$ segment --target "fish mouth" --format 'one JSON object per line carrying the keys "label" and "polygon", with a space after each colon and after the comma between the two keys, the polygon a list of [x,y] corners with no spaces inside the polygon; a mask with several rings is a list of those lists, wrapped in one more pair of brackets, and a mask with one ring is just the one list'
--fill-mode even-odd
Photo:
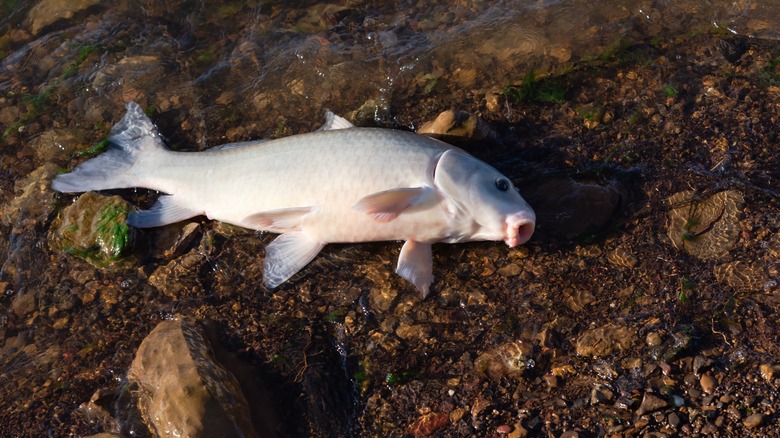
{"label": "fish mouth", "polygon": [[521,214],[509,216],[506,221],[505,243],[510,247],[514,247],[526,243],[531,237],[535,228],[535,215]]}

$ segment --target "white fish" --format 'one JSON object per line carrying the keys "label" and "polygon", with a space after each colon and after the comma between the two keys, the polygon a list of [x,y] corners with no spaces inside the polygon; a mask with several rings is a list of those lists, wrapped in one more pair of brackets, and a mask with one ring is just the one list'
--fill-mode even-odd
{"label": "white fish", "polygon": [[104,153],[77,166],[73,172],[57,176],[51,185],[55,190],[68,193],[121,188],[141,187],[165,192],[149,210],[132,213],[127,220],[132,227],[157,227],[200,215],[248,228],[282,234],[266,247],[264,263],[264,284],[271,289],[281,284],[307,265],[327,243],[405,240],[395,271],[426,295],[433,280],[431,244],[487,240],[504,241],[511,248],[526,242],[535,230],[535,214],[506,177],[483,162],[446,143],[409,132],[376,128],[356,128],[344,119],[328,112],[326,123],[319,131],[272,140],[229,144],[199,153],[174,152],[166,148],[153,124],[136,103],[129,102],[125,116],[113,128],[109,136],[110,148]]}

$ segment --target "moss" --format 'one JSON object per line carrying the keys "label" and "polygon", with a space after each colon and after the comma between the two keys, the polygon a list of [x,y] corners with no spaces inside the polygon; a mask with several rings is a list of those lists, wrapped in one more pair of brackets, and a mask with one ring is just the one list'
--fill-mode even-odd
{"label": "moss", "polygon": [[678,96],[678,92],[676,88],[670,84],[667,84],[662,87],[662,91],[665,96],[670,97],[674,97]]}
{"label": "moss", "polygon": [[541,103],[551,103],[556,104],[563,103],[565,99],[566,90],[557,78],[551,78],[540,80],[532,68],[524,77],[519,85],[509,85],[504,88],[503,93],[512,103],[517,104],[523,102],[528,103],[532,102]]}

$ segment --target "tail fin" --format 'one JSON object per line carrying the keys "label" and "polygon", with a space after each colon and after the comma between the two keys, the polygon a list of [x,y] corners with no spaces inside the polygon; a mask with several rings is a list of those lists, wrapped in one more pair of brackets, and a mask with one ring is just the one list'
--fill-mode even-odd
{"label": "tail fin", "polygon": [[77,166],[71,173],[59,175],[52,181],[52,189],[61,192],[70,193],[120,188],[144,187],[142,167],[139,162],[142,155],[144,163],[149,161],[151,154],[167,150],[152,122],[136,102],[128,102],[126,106],[127,111],[123,118],[112,128],[108,140],[111,145],[106,152]]}

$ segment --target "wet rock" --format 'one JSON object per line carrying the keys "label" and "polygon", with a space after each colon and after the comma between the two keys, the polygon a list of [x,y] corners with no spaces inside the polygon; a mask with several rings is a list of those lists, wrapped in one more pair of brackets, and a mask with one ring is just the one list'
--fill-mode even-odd
{"label": "wet rock", "polygon": [[173,260],[167,264],[156,269],[149,277],[149,282],[165,295],[174,298],[179,298],[186,295],[199,293],[202,289],[198,273],[206,262],[206,258],[201,253],[193,253],[184,255]]}
{"label": "wet rock", "polygon": [[738,261],[715,266],[714,271],[716,279],[720,282],[723,282],[736,289],[744,291],[761,291],[768,280],[768,278],[762,264],[758,263],[750,264]]}
{"label": "wet rock", "polygon": [[16,121],[19,115],[19,108],[15,106],[8,106],[0,109],[0,125],[10,126]]}
{"label": "wet rock", "polygon": [[576,312],[580,312],[587,306],[595,302],[596,300],[595,296],[591,293],[589,291],[580,289],[581,290],[569,291],[565,292],[564,302],[572,311]]}
{"label": "wet rock", "polygon": [[668,406],[668,402],[665,400],[653,394],[645,393],[639,407],[636,412],[639,416],[654,412],[665,408]]}
{"label": "wet rock", "polygon": [[717,381],[709,374],[705,374],[700,377],[699,382],[702,389],[705,393],[709,394],[713,393],[717,385]]}
{"label": "wet rock", "polygon": [[35,310],[35,294],[33,290],[23,289],[18,291],[11,304],[11,308],[17,316],[22,317]]}
{"label": "wet rock", "polygon": [[77,201],[64,209],[57,223],[53,226],[49,237],[52,247],[59,249],[83,259],[98,267],[104,267],[120,260],[122,256],[128,253],[132,245],[134,235],[132,229],[126,224],[126,218],[130,211],[130,206],[125,200],[118,196],[108,197],[89,192],[80,196]]}
{"label": "wet rock", "polygon": [[630,347],[634,341],[635,333],[635,329],[614,324],[607,324],[606,326],[590,329],[583,333],[578,339],[576,345],[577,354],[581,356],[601,356],[609,354],[616,350],[624,350]]}
{"label": "wet rock", "polygon": [[638,261],[636,257],[631,250],[623,246],[620,246],[607,253],[607,260],[614,265],[629,268],[629,269],[635,267]]}
{"label": "wet rock", "polygon": [[739,192],[731,190],[721,192],[706,198],[696,197],[693,191],[685,191],[674,194],[667,201],[671,208],[668,214],[668,236],[675,247],[701,259],[716,259],[722,257],[733,248],[739,237],[739,213],[744,201],[743,195]]}
{"label": "wet rock", "polygon": [[70,157],[78,147],[80,143],[79,140],[74,133],[68,130],[60,129],[54,129],[44,132],[30,141],[29,145],[34,151],[36,158],[42,161],[51,161],[57,159],[65,159]]}
{"label": "wet rock", "polygon": [[609,387],[605,385],[597,384],[591,391],[591,395],[590,402],[592,405],[603,404],[608,404],[614,400],[614,393]]}
{"label": "wet rock", "polygon": [[521,341],[510,341],[478,356],[474,363],[474,367],[478,372],[495,380],[499,380],[503,377],[508,376],[519,377],[529,366],[533,366],[533,360],[531,359],[532,347],[529,343],[525,343]]}
{"label": "wet rock", "polygon": [[103,0],[42,0],[35,5],[28,13],[28,19],[31,24],[31,30],[34,35],[38,35],[44,29],[53,24],[63,20],[69,20],[78,14],[83,13],[101,4]]}
{"label": "wet rock", "polygon": [[417,132],[419,134],[427,135],[452,141],[458,141],[481,140],[495,137],[495,135],[485,122],[475,115],[470,113],[464,112],[445,111],[438,116],[434,121],[425,123]]}
{"label": "wet rock", "polygon": [[750,429],[756,428],[764,424],[765,415],[758,413],[749,416],[743,420],[743,424]]}
{"label": "wet rock", "polygon": [[769,382],[773,382],[780,374],[780,365],[761,364],[759,368],[760,373],[762,377]]}
{"label": "wet rock", "polygon": [[46,163],[15,183],[14,187],[15,197],[1,209],[0,223],[7,226],[14,226],[18,228],[27,228],[47,218],[52,210],[54,195],[49,188],[50,181],[58,173],[58,167],[52,163]]}
{"label": "wet rock", "polygon": [[236,379],[214,361],[212,351],[200,331],[191,323],[180,320],[167,320],[159,323],[140,345],[128,373],[128,380],[138,385],[140,390],[138,404],[140,410],[148,425],[160,436],[185,436],[198,437],[221,436],[257,436],[252,425],[247,404]]}
{"label": "wet rock", "polygon": [[164,75],[163,64],[158,56],[152,55],[127,56],[114,64],[108,65],[96,73],[92,85],[97,90],[101,92],[117,89],[120,93],[121,100],[141,100],[145,95],[144,90],[156,84]]}
{"label": "wet rock", "polygon": [[537,226],[539,231],[557,238],[569,240],[579,237],[598,233],[604,230],[628,200],[629,196],[627,188],[621,183],[615,182],[580,181],[567,178],[552,178],[540,181],[534,181],[533,186],[520,187],[524,197],[535,210],[537,217]]}
{"label": "wet rock", "polygon": [[407,429],[407,433],[413,436],[419,437],[422,436],[429,436],[433,434],[437,431],[445,427],[449,422],[449,415],[444,413],[427,413],[410,425]]}

